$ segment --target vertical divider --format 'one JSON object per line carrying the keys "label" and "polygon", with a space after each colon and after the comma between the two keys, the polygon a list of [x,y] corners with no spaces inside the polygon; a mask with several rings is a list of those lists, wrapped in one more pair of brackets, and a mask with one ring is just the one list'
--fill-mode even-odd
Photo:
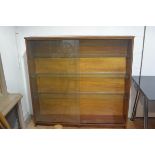
{"label": "vertical divider", "polygon": [[130,92],[131,81],[132,71],[132,58],[133,46],[134,40],[132,39],[131,38],[128,42],[127,52],[126,63],[126,73],[127,77],[125,79],[125,84],[124,93],[125,91],[124,96],[124,102],[123,113],[125,121],[127,122],[128,116],[128,108],[129,104]]}
{"label": "vertical divider", "polygon": [[80,112],[81,114],[80,109],[80,40],[76,40],[77,52],[77,98],[78,110],[79,120],[79,124],[80,126],[81,119],[80,115],[81,116]]}

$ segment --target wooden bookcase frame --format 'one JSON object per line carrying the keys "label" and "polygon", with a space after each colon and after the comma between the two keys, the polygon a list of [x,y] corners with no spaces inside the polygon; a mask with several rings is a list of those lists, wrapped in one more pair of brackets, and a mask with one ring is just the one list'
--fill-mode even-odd
{"label": "wooden bookcase frame", "polygon": [[[26,44],[27,54],[28,60],[28,64],[30,83],[31,93],[33,106],[34,118],[35,124],[43,124],[47,125],[56,124],[56,122],[52,123],[51,118],[48,118],[46,122],[42,121],[40,115],[40,111],[39,102],[38,98],[34,96],[33,91],[34,89],[37,90],[37,82],[34,77],[32,79],[31,75],[35,72],[35,66],[29,43],[32,41],[41,41],[60,40],[99,40],[103,39],[110,40],[108,39],[117,40],[128,40],[127,50],[126,63],[126,68],[127,76],[125,79],[125,83],[124,92],[128,94],[125,94],[123,108],[123,113],[124,119],[123,117],[125,123],[110,123],[96,124],[86,123],[80,124],[57,122],[62,124],[67,125],[84,126],[82,127],[86,126],[95,127],[93,126],[100,127],[122,128],[126,127],[126,124],[128,116],[128,108],[130,93],[131,74],[132,72],[132,54],[133,50],[134,36],[51,36],[49,37],[27,37],[25,38]],[[115,119],[113,117],[114,121],[115,122]]]}

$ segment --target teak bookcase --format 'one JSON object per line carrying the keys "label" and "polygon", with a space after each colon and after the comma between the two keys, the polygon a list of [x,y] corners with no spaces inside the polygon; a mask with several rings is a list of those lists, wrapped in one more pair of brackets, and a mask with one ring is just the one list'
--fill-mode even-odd
{"label": "teak bookcase", "polygon": [[35,124],[41,124],[50,125],[59,123],[65,125],[75,125],[81,127],[89,126],[92,127],[124,128],[126,125],[130,92],[130,84],[132,64],[132,52],[134,36],[119,36],[121,37],[111,36],[106,37],[100,36],[54,36],[52,37],[26,37],[27,56],[29,72],[30,84],[34,116]]}

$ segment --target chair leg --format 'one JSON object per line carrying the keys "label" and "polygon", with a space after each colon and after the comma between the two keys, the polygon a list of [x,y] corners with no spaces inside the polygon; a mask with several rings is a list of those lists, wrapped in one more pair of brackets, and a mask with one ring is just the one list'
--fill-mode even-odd
{"label": "chair leg", "polygon": [[138,91],[137,91],[134,104],[131,118],[129,119],[132,121],[134,121],[136,115],[137,107],[139,99],[140,92]]}
{"label": "chair leg", "polygon": [[9,124],[1,112],[0,113],[0,122],[2,127],[6,129],[10,129],[10,125]]}
{"label": "chair leg", "polygon": [[148,127],[148,103],[147,99],[145,99],[143,109],[144,107],[144,129],[147,129]]}
{"label": "chair leg", "polygon": [[22,108],[21,103],[21,99],[18,103],[18,115],[20,126],[21,129],[25,129],[26,127],[25,126],[25,122],[24,121]]}

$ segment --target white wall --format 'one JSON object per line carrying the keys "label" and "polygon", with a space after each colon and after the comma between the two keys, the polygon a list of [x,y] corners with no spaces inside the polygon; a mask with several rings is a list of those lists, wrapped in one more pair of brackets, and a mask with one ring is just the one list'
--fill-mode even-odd
{"label": "white wall", "polygon": [[[24,96],[23,103],[23,107],[25,118],[27,117],[29,113],[32,113],[31,100],[30,94],[28,77],[26,59],[26,55],[25,53],[26,49],[25,44],[24,37],[33,36],[41,36],[62,35],[119,35],[117,36],[126,35],[131,35],[135,36],[134,48],[133,57],[133,75],[138,75],[139,73],[140,61],[141,55],[143,31],[143,27],[15,27],[16,36],[17,42],[17,47],[19,55],[19,57],[21,61],[21,71],[19,68],[20,75],[22,75],[22,78],[18,81],[20,81],[21,79],[22,83],[19,87]],[[146,44],[146,48],[147,52],[145,50],[144,57],[144,63],[142,75],[155,75],[155,69],[153,69],[152,65],[155,58],[155,54],[154,50],[155,46],[153,43],[155,39],[155,27],[147,27]],[[10,78],[10,74],[6,74],[8,82]],[[7,59],[4,55],[2,56],[6,58],[2,61],[6,60],[5,65],[8,61]],[[8,52],[8,54],[11,53],[9,56],[13,54],[11,52],[11,48]],[[14,70],[17,70],[18,66],[18,63],[17,66],[14,66]],[[11,33],[12,35],[14,27],[13,27]],[[10,82],[10,88],[13,88]],[[13,85],[20,85],[17,83]],[[7,47],[7,45],[9,43],[5,43]],[[15,57],[18,57],[17,53]],[[13,45],[15,41],[11,44]],[[149,40],[147,40],[148,37]],[[13,58],[16,59],[18,58]],[[6,69],[6,65],[5,66]]]}
{"label": "white wall", "polygon": [[[0,27],[0,52],[1,54],[4,71],[7,87],[9,93],[19,93],[24,94],[24,98],[22,100],[22,105],[24,112],[28,112],[28,108],[26,107],[28,103],[27,104],[24,100],[26,96],[25,97],[23,86],[22,86],[25,81],[23,81],[23,78],[21,73],[22,69],[20,65],[20,58],[18,54],[15,34],[15,27]],[[24,117],[26,114],[24,113]]]}
{"label": "white wall", "polygon": [[155,70],[153,66],[153,65],[155,61],[155,26],[153,27],[147,27],[146,31],[146,35],[145,48],[143,60],[143,65],[142,74],[145,75],[155,75]]}
{"label": "white wall", "polygon": [[15,32],[15,28],[13,27],[0,27],[0,50],[3,64],[6,80],[8,91],[13,92],[19,91],[20,89],[19,84],[18,82],[20,78],[17,76],[15,75],[18,75],[20,66],[19,67],[18,59],[18,55],[16,45]]}

